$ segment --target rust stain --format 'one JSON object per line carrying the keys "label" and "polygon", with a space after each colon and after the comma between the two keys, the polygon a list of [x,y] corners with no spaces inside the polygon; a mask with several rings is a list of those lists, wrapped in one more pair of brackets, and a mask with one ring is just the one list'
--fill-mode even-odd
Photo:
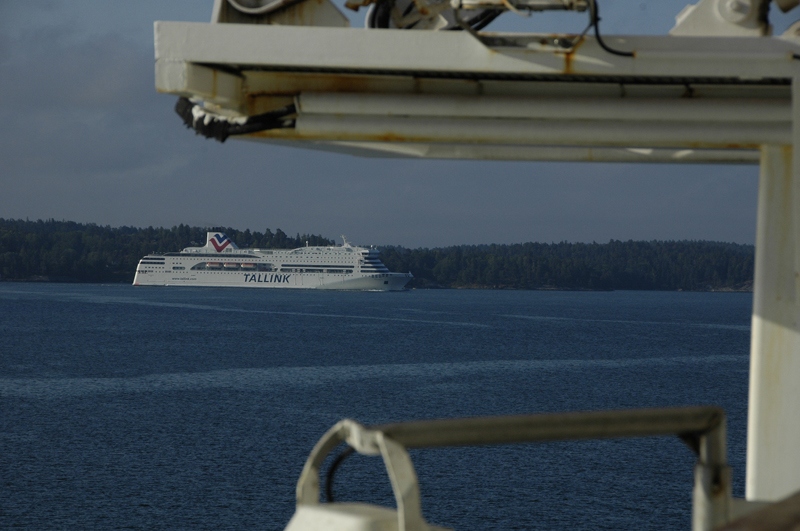
{"label": "rust stain", "polygon": [[407,76],[384,76],[353,74],[270,72],[246,71],[245,75],[246,85],[246,98],[276,97],[280,96],[292,97],[304,92],[338,92],[361,93],[365,92],[381,94],[391,93],[474,94],[477,90],[475,81],[459,79],[443,79]]}
{"label": "rust stain", "polygon": [[405,137],[391,133],[387,133],[382,135],[377,135],[375,138],[386,142],[406,142],[410,140]]}
{"label": "rust stain", "polygon": [[570,74],[574,73],[573,70],[572,60],[574,51],[570,51],[564,54],[564,63],[563,74]]}
{"label": "rust stain", "polygon": [[[306,3],[304,2],[293,6],[291,13],[286,13],[291,16],[293,22],[301,24],[305,19],[305,7]],[[287,0],[284,0],[283,4],[285,5],[288,3]]]}
{"label": "rust stain", "polygon": [[749,144],[727,143],[720,144],[701,142],[690,142],[683,145],[677,146],[681,148],[696,149],[746,149],[759,149],[761,144]]}
{"label": "rust stain", "polygon": [[360,7],[365,7],[373,2],[373,0],[358,0],[360,1],[353,0],[349,0],[344,3],[345,7],[354,11],[358,11]]}
{"label": "rust stain", "polygon": [[427,6],[424,1],[416,0],[414,0],[414,4],[415,4],[419,13],[424,16],[427,16],[430,12]]}
{"label": "rust stain", "polygon": [[783,146],[782,150],[782,154],[783,162],[785,168],[792,168],[792,155],[793,151],[792,147],[788,146]]}
{"label": "rust stain", "polygon": [[[555,51],[554,54],[563,56],[564,62],[564,66],[562,70],[563,74],[575,74],[573,61],[576,53],[585,41],[587,37],[583,36],[576,39],[569,48],[564,51]],[[544,46],[550,42],[557,43],[562,39],[575,39],[575,36],[565,35],[550,35],[551,42],[544,38],[540,40],[540,44]]]}
{"label": "rust stain", "polygon": [[397,86],[414,84],[411,77],[400,80],[396,79],[384,79],[379,77],[348,74],[329,74],[272,72],[260,79],[266,79],[266,83],[260,82],[258,74],[248,74],[248,78],[252,80],[251,85],[267,85],[274,88],[250,91],[248,95],[253,97],[266,96],[293,96],[303,92],[383,92],[398,91]]}
{"label": "rust stain", "polygon": [[256,103],[255,99],[251,97],[249,95],[245,97],[245,99],[248,117],[257,114],[255,111]]}

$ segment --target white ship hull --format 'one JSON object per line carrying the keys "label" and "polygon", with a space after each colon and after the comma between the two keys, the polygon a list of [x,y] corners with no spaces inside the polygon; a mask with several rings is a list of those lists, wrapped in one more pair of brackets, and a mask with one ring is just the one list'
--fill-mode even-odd
{"label": "white ship hull", "polygon": [[376,290],[382,291],[402,290],[413,277],[410,273],[391,273],[379,260],[377,250],[351,246],[346,242],[342,247],[308,247],[291,250],[239,250],[224,234],[209,232],[206,246],[185,249],[179,253],[146,256],[140,260],[133,283],[136,286],[179,286],[278,289]]}
{"label": "white ship hull", "polygon": [[180,286],[225,287],[280,289],[321,289],[344,290],[402,290],[412,277],[408,274],[392,273],[380,275],[366,276],[308,273],[277,274],[273,273],[237,273],[222,271],[218,272],[206,272],[190,275],[173,275],[168,272],[159,272],[137,273],[133,285],[138,286]]}

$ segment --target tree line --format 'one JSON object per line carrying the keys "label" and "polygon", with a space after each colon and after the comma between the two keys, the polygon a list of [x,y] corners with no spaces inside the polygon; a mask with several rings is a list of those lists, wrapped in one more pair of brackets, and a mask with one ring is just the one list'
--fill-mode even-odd
{"label": "tree line", "polygon": [[530,243],[507,245],[457,246],[438,249],[407,249],[399,247],[387,247],[382,250],[383,261],[391,271],[413,272],[416,286],[462,288],[480,287],[500,289],[675,290],[752,290],[755,246],[705,241],[623,241],[612,240],[608,243]]}
{"label": "tree line", "polygon": [[[446,288],[640,290],[749,290],[753,284],[754,246],[702,241],[611,241],[607,243],[530,243],[507,245],[477,245],[411,249],[395,246],[382,247],[382,260],[391,271],[412,273],[415,277],[408,287]],[[186,247],[205,245],[207,230],[223,231],[241,248],[294,248],[308,245],[334,245],[334,241],[319,235],[288,235],[280,229],[261,232],[221,227],[210,229],[181,225],[170,228],[111,227],[56,220],[37,221],[0,219],[0,279],[96,282],[131,282],[139,259],[149,253],[175,252]]]}
{"label": "tree line", "polygon": [[298,234],[293,238],[278,228],[274,233],[269,228],[262,232],[241,231],[228,227],[204,228],[181,225],[170,228],[155,228],[113,227],[64,221],[49,220],[26,221],[0,218],[0,279],[5,280],[40,280],[94,282],[132,282],[138,261],[147,254],[154,253],[176,252],[186,247],[206,245],[206,231],[223,231],[241,248],[294,248],[306,245],[334,245],[333,241],[317,235]]}

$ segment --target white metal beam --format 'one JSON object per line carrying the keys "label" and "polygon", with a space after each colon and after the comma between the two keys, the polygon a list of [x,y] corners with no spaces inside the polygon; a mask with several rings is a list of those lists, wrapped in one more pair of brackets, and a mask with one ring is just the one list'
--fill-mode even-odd
{"label": "white metal beam", "polygon": [[787,129],[791,124],[791,99],[721,99],[695,98],[523,97],[464,96],[456,94],[381,94],[334,92],[303,92],[296,100],[299,114],[324,114],[396,117],[411,116],[450,118],[488,118],[566,120],[600,120],[642,122],[737,122],[772,123]]}
{"label": "white metal beam", "polygon": [[617,56],[604,51],[593,38],[587,37],[572,52],[554,45],[552,35],[494,35],[497,45],[488,47],[466,32],[371,30],[313,27],[173,22],[155,22],[156,59],[158,63],[174,61],[274,69],[378,72],[389,73],[431,73],[489,77],[493,75],[576,75],[726,77],[747,80],[767,78],[791,78],[793,70],[792,54],[800,51],[800,46],[790,41],[771,38],[719,38],[655,36],[609,36],[604,39],[609,47],[634,52],[634,58]]}
{"label": "white metal beam", "polygon": [[341,115],[301,115],[297,118],[295,130],[300,139],[410,142],[539,145],[629,147],[694,148],[756,148],[762,144],[783,144],[791,139],[791,126],[760,122],[714,124],[697,122],[693,124],[664,122],[580,121],[499,119],[384,117]]}
{"label": "white metal beam", "polygon": [[442,143],[433,144],[415,143],[363,142],[316,142],[303,144],[314,149],[323,149],[367,157],[392,157],[471,160],[573,162],[653,163],[704,164],[759,164],[759,151],[742,149],[736,150],[688,149],[616,148],[560,146],[537,146],[454,144]]}
{"label": "white metal beam", "polygon": [[156,86],[158,91],[193,98],[199,98],[204,101],[228,107],[239,108],[242,102],[243,89],[241,76],[232,75],[223,71],[202,66],[197,64],[178,61],[162,63],[156,71]]}

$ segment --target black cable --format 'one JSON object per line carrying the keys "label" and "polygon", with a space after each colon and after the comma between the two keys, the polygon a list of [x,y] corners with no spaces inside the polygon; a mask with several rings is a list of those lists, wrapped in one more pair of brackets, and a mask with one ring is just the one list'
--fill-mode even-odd
{"label": "black cable", "polygon": [[627,57],[634,57],[634,53],[630,52],[615,50],[607,46],[602,39],[600,34],[599,25],[600,18],[597,4],[597,0],[589,0],[590,6],[590,24],[594,26],[596,39],[601,48],[607,52],[615,55]]}
{"label": "black cable", "polygon": [[327,502],[331,504],[334,500],[333,493],[333,478],[336,471],[342,461],[354,452],[353,448],[348,446],[344,451],[338,455],[331,465],[326,477],[325,488]]}
{"label": "black cable", "polygon": [[240,135],[273,129],[294,127],[294,120],[288,117],[297,113],[296,106],[292,104],[273,111],[248,117],[244,123],[240,124],[230,122],[221,118],[217,118],[212,115],[206,124],[206,119],[195,120],[192,110],[196,105],[186,98],[181,96],[176,104],[175,111],[182,119],[187,128],[194,129],[198,134],[224,142],[230,135]]}

